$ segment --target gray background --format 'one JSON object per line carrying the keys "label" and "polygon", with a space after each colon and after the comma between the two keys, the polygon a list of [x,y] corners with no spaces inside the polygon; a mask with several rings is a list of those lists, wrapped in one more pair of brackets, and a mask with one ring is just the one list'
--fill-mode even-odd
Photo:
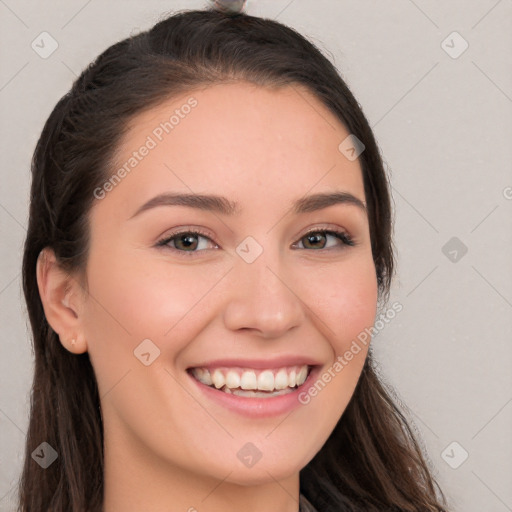
{"label": "gray background", "polygon": [[[373,345],[385,379],[410,408],[409,414],[454,512],[503,512],[512,510],[512,378],[512,225],[512,75],[509,52],[512,47],[512,1],[496,0],[438,2],[423,0],[369,1],[301,0],[249,0],[247,13],[273,18],[292,26],[318,44],[336,64],[363,107],[374,130],[391,175],[396,218],[395,241],[398,254],[398,272],[390,302],[399,301],[404,309],[374,338]],[[149,26],[166,10],[203,7],[206,1],[153,1],[74,0],[56,1],[0,0],[0,106],[1,110],[0,251],[0,373],[1,383],[0,406],[0,510],[12,510],[16,482],[22,463],[24,437],[28,421],[28,397],[32,374],[32,357],[28,324],[21,291],[20,266],[28,212],[29,164],[34,146],[47,116],[79,72],[104,49],[116,41]],[[45,60],[30,45],[45,30],[58,42],[58,49]],[[454,59],[464,47],[464,39],[470,47]],[[456,30],[463,39],[449,35]]]}

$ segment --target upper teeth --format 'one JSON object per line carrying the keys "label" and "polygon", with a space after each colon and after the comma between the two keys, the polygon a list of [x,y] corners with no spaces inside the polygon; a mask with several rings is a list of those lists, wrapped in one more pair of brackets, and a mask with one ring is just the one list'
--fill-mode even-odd
{"label": "upper teeth", "polygon": [[306,380],[308,373],[308,365],[285,367],[274,370],[268,369],[260,370],[237,368],[217,368],[212,370],[204,368],[193,368],[192,373],[197,380],[209,386],[214,385],[218,390],[224,386],[232,389],[240,388],[244,390],[258,390],[267,391],[280,390],[290,387],[300,386]]}

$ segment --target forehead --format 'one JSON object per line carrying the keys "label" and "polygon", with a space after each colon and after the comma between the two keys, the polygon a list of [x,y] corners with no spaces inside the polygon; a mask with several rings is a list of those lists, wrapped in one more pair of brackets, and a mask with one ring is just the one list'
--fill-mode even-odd
{"label": "forehead", "polygon": [[275,200],[288,201],[309,193],[341,188],[364,199],[364,191],[359,161],[349,161],[337,147],[350,135],[338,118],[309,91],[296,85],[277,88],[267,88],[244,82],[218,84],[194,90],[165,101],[133,118],[119,147],[111,173],[124,167],[123,180],[108,196],[112,200],[136,194],[141,200],[162,191],[207,192],[229,196],[241,203],[246,199],[272,194]]}

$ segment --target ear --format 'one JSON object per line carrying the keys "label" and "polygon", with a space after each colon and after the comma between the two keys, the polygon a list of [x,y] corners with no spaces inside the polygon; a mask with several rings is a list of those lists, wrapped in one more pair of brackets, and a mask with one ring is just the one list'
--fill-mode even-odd
{"label": "ear", "polygon": [[37,262],[37,283],[45,315],[49,324],[58,335],[62,344],[68,351],[78,354],[87,351],[87,343],[83,334],[81,313],[84,295],[81,285],[77,279],[61,268],[57,261],[53,250],[47,247],[40,252]]}

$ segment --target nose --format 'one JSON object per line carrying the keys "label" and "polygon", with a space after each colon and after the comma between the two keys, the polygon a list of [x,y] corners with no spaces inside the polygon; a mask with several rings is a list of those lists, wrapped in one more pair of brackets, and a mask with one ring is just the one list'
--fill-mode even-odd
{"label": "nose", "polygon": [[224,311],[224,323],[227,329],[234,331],[249,330],[264,338],[276,338],[281,337],[304,321],[305,315],[305,306],[291,277],[291,273],[284,270],[276,258],[264,257],[265,251],[257,260],[249,264],[241,259],[235,260],[235,267],[231,273],[230,289]]}

